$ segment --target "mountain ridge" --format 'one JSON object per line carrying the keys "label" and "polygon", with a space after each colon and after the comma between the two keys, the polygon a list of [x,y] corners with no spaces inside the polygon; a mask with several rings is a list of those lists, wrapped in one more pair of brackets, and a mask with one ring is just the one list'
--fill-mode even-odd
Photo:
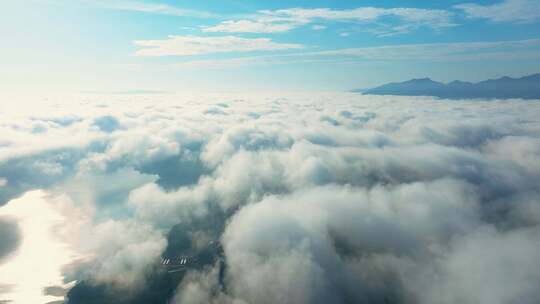
{"label": "mountain ridge", "polygon": [[394,82],[382,85],[374,88],[361,91],[356,89],[352,92],[360,92],[366,95],[386,95],[409,96],[431,96],[449,99],[479,98],[496,99],[522,98],[523,99],[540,99],[540,73],[537,73],[517,78],[513,78],[506,76],[494,79],[489,79],[477,82],[476,83],[456,80],[446,83],[435,81],[427,77],[411,79],[403,82]]}

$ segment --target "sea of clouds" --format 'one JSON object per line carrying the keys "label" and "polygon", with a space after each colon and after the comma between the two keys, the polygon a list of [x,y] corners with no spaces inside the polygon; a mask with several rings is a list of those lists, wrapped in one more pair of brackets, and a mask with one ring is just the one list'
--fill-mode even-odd
{"label": "sea of clouds", "polygon": [[[320,93],[311,95],[293,94],[284,97],[234,95],[195,97],[168,95],[144,96],[95,96],[42,100],[26,106],[15,103],[3,105],[0,111],[0,206],[37,188],[47,192],[51,206],[67,219],[54,232],[84,258],[67,262],[63,270],[66,282],[75,279],[78,283],[68,295],[70,303],[94,303],[88,293],[80,293],[82,286],[102,303],[149,303],[152,297],[164,297],[172,303],[490,303],[540,303],[540,103],[536,101],[439,100],[425,97],[394,97]],[[219,246],[205,262],[173,278],[159,267],[160,256],[203,252],[208,245]],[[13,218],[0,217],[0,263],[9,263],[9,257],[24,237]],[[166,290],[161,280],[172,286]]]}

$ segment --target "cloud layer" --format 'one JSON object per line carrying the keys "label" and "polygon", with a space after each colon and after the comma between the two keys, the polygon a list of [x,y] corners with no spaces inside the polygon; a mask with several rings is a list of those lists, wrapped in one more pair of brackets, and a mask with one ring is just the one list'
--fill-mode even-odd
{"label": "cloud layer", "polygon": [[212,53],[267,51],[271,51],[303,48],[300,44],[281,43],[275,42],[268,38],[244,38],[233,36],[207,37],[196,36],[171,36],[167,39],[161,40],[142,40],[134,41],[134,44],[142,48],[135,53],[136,56],[175,56],[198,55]]}
{"label": "cloud layer", "polygon": [[[31,189],[44,189],[53,197],[52,204],[70,220],[57,229],[59,235],[87,258],[65,267],[66,278],[80,281],[70,292],[70,303],[84,303],[85,296],[116,303],[170,299],[178,303],[538,303],[540,232],[540,105],[535,101],[447,101],[428,98],[384,97],[322,93],[317,95],[261,96],[222,95],[202,97],[170,96],[107,96],[43,103],[40,116],[16,106],[1,113],[0,190],[3,203]],[[197,255],[198,265],[173,277],[159,267],[160,256]]]}
{"label": "cloud layer", "polygon": [[469,18],[476,18],[487,19],[494,22],[530,23],[537,21],[540,17],[540,11],[538,8],[538,2],[534,0],[505,0],[501,2],[489,5],[481,5],[473,3],[466,3],[455,5],[455,8],[463,10]]}
{"label": "cloud layer", "polygon": [[344,10],[337,10],[326,8],[315,8],[311,9],[303,8],[294,8],[275,10],[262,10],[247,19],[224,21],[217,25],[203,28],[204,32],[253,33],[267,33],[284,32],[319,21],[330,22],[350,22],[364,24],[373,24],[386,17],[394,17],[400,20],[397,25],[390,26],[384,29],[382,28],[375,30],[380,35],[393,35],[410,31],[420,27],[441,28],[454,26],[451,20],[452,13],[443,10],[408,8],[389,8],[359,7],[359,8]]}
{"label": "cloud layer", "polygon": [[373,62],[407,61],[422,62],[460,62],[482,60],[495,60],[500,61],[516,59],[521,60],[536,59],[540,58],[540,39],[487,42],[470,42],[415,44],[403,44],[382,46],[350,48],[322,51],[309,51],[284,54],[265,55],[220,59],[189,60],[176,64],[176,68],[237,68],[249,65],[269,65],[299,63],[328,62],[334,63],[355,64]]}

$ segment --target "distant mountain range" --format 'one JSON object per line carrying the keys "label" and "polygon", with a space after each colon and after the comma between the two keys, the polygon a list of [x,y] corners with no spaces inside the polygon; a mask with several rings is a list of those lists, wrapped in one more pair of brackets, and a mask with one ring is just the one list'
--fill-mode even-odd
{"label": "distant mountain range", "polygon": [[504,77],[497,79],[491,79],[475,83],[460,81],[454,81],[446,84],[428,79],[430,78],[414,79],[403,82],[386,84],[378,87],[366,90],[356,90],[353,92],[360,92],[364,94],[382,95],[421,96],[432,96],[451,99],[472,98],[505,99],[512,98],[535,99],[540,99],[540,73],[518,78]]}

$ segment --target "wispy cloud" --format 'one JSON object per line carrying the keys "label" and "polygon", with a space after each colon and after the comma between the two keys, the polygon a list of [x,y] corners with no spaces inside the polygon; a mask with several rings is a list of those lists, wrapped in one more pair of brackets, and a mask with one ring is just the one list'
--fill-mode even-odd
{"label": "wispy cloud", "polygon": [[536,58],[540,59],[540,39],[531,39],[527,40],[482,42],[438,43],[422,44],[412,44],[392,45],[372,47],[352,48],[325,51],[245,57],[226,59],[198,60],[187,61],[174,65],[181,68],[210,68],[214,69],[237,68],[252,65],[284,64],[297,63],[358,63],[366,61],[387,61],[391,60],[430,61],[448,62],[457,61],[468,61],[488,59],[493,60]]}
{"label": "wispy cloud", "polygon": [[46,3],[60,5],[81,5],[87,7],[95,7],[105,9],[137,12],[155,14],[174,16],[185,17],[185,16],[201,18],[210,18],[217,17],[217,14],[205,11],[187,9],[172,5],[161,3],[154,3],[132,0],[117,0],[113,1],[103,0],[74,0],[69,2],[56,0],[44,0]]}
{"label": "wispy cloud", "polygon": [[[326,8],[304,9],[306,8],[295,8],[275,10],[262,10],[250,17],[243,20],[231,20],[225,21],[215,26],[203,28],[203,30],[209,32],[249,32],[253,33],[274,32],[284,32],[318,21],[327,21],[369,23],[380,22],[381,17],[395,17],[399,19],[397,27],[403,28],[403,24],[407,24],[407,29],[410,30],[420,27],[440,28],[454,26],[453,22],[451,21],[452,13],[444,10],[438,10],[411,8],[389,8],[362,7],[358,8],[345,10],[337,10]],[[393,25],[385,31],[390,32],[394,31]]]}
{"label": "wispy cloud", "polygon": [[526,23],[534,22],[540,19],[540,3],[536,0],[505,0],[499,3],[490,5],[481,5],[473,3],[467,3],[456,5],[453,7],[463,10],[468,17],[473,18],[477,18],[488,19],[495,22],[503,22]]}
{"label": "wispy cloud", "polygon": [[251,56],[247,57],[243,57],[224,59],[217,59],[195,60],[191,60],[178,63],[173,67],[182,69],[186,68],[188,69],[192,68],[201,69],[227,69],[245,67],[243,66],[263,65],[268,64],[274,56]]}
{"label": "wispy cloud", "polygon": [[323,30],[327,28],[327,26],[321,25],[313,25],[311,28],[314,30]]}
{"label": "wispy cloud", "polygon": [[134,54],[137,56],[183,56],[207,54],[214,53],[237,52],[266,51],[271,51],[291,49],[299,49],[303,47],[302,45],[289,43],[279,43],[267,38],[255,38],[251,39],[232,36],[208,37],[194,36],[170,36],[166,39],[158,40],[138,40],[133,42],[138,46],[143,47]]}
{"label": "wispy cloud", "polygon": [[297,64],[320,63],[336,63],[336,58],[321,56],[310,56],[310,54],[295,53],[297,54],[283,54],[267,55],[251,56],[223,59],[189,60],[175,64],[173,68],[186,69],[218,69],[216,70],[225,69],[231,69],[240,68],[248,66],[259,66],[278,65],[294,63]]}
{"label": "wispy cloud", "polygon": [[537,49],[540,45],[540,39],[531,39],[527,40],[504,41],[486,42],[469,42],[447,43],[409,44],[382,46],[373,47],[353,48],[308,53],[311,55],[328,56],[347,56],[375,60],[442,60],[446,61],[466,58],[473,59],[480,59],[490,53],[505,54],[505,56],[511,55],[518,51],[524,51],[533,49]]}
{"label": "wispy cloud", "polygon": [[266,33],[285,32],[292,29],[296,26],[291,23],[280,23],[264,22],[248,20],[228,20],[214,26],[201,28],[203,32],[226,32],[230,33],[237,32],[262,33]]}

